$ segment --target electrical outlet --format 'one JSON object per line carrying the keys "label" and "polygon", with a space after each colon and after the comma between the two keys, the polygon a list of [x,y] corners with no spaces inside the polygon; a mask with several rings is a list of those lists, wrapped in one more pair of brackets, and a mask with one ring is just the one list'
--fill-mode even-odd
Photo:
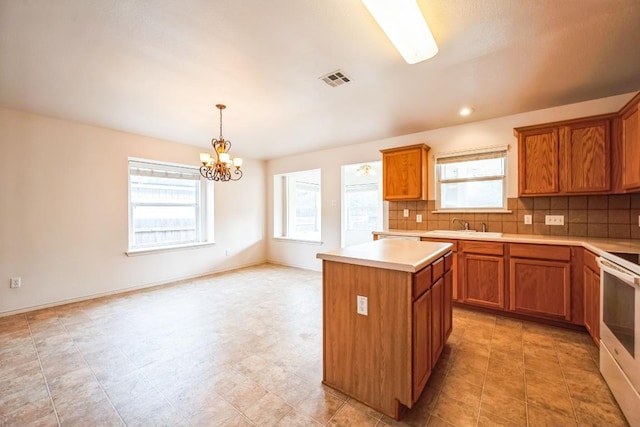
{"label": "electrical outlet", "polygon": [[367,297],[358,295],[357,298],[357,313],[361,315],[368,316],[368,299]]}
{"label": "electrical outlet", "polygon": [[564,215],[545,215],[545,225],[553,225],[560,226],[564,225]]}
{"label": "electrical outlet", "polygon": [[524,215],[524,224],[529,225],[533,224],[532,223],[532,215]]}
{"label": "electrical outlet", "polygon": [[638,217],[638,225],[640,228],[640,214]]}
{"label": "electrical outlet", "polygon": [[21,279],[20,277],[10,278],[10,288],[20,288],[21,286]]}
{"label": "electrical outlet", "polygon": [[416,221],[417,223],[421,223],[422,221],[422,216],[421,214],[417,214],[416,217]]}
{"label": "electrical outlet", "polygon": [[404,209],[403,212],[403,217],[409,217],[409,209]]}

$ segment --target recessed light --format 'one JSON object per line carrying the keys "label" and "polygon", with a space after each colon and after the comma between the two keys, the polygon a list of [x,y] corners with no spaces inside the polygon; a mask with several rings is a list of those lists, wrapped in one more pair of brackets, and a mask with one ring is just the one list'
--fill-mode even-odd
{"label": "recessed light", "polygon": [[463,107],[459,112],[460,115],[463,116],[467,116],[474,112],[473,108],[469,107]]}

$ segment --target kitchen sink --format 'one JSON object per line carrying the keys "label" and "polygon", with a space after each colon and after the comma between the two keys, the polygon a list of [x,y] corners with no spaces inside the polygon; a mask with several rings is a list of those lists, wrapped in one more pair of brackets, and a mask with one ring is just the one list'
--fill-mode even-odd
{"label": "kitchen sink", "polygon": [[494,237],[502,237],[502,232],[479,232],[475,230],[434,230],[425,233],[426,236],[433,235],[434,237],[438,237],[436,235],[461,237],[468,236],[473,236],[474,238],[481,237],[491,238]]}

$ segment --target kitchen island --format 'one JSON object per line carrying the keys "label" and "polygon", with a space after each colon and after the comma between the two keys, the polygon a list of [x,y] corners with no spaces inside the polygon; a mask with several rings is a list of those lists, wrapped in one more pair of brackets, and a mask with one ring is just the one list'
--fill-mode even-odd
{"label": "kitchen island", "polygon": [[444,243],[383,239],[320,254],[316,256],[323,261],[323,383],[344,393],[395,419],[400,419],[405,409],[410,408],[418,400],[450,334],[452,325],[451,309],[452,299],[452,244]]}

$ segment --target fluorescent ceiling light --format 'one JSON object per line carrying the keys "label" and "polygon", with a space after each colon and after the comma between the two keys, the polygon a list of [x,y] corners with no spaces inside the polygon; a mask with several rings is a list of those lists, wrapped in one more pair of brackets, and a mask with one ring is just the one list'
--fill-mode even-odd
{"label": "fluorescent ceiling light", "polygon": [[408,64],[414,64],[433,57],[438,52],[438,48],[419,7],[416,0],[361,0]]}

